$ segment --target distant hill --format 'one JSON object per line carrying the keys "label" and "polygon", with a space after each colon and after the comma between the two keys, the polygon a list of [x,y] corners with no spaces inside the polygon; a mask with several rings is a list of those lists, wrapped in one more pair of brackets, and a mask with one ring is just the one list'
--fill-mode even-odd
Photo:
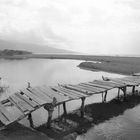
{"label": "distant hill", "polygon": [[46,45],[42,45],[27,43],[17,42],[4,40],[0,39],[0,50],[8,49],[9,50],[23,50],[28,51],[34,53],[74,53],[74,52],[61,49],[53,48],[54,47],[49,47]]}

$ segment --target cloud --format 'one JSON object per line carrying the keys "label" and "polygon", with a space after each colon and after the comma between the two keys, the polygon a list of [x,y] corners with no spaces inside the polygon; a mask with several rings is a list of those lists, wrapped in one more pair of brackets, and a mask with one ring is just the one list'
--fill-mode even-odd
{"label": "cloud", "polygon": [[103,53],[105,54],[122,53],[132,53],[137,54],[138,52],[132,49],[134,46],[138,46],[139,42],[138,35],[140,31],[140,4],[139,0],[81,0],[52,0],[13,0],[0,0],[0,34],[1,38],[23,41],[28,42],[32,42],[42,44],[51,44],[55,46],[55,47],[67,49],[95,54],[99,54]]}

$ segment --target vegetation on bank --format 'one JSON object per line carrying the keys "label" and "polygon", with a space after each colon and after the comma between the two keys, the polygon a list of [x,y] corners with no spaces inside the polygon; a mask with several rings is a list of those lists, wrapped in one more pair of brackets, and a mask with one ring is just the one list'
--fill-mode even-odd
{"label": "vegetation on bank", "polygon": [[136,73],[139,73],[140,71],[140,65],[133,63],[115,62],[114,63],[111,59],[110,62],[102,62],[98,63],[88,62],[83,62],[79,64],[79,66],[80,68],[94,71],[97,70],[109,72],[121,74],[126,75],[132,75]]}
{"label": "vegetation on bank", "polygon": [[10,56],[19,55],[32,54],[32,53],[27,51],[21,50],[15,50],[3,49],[5,50],[0,50],[0,56]]}

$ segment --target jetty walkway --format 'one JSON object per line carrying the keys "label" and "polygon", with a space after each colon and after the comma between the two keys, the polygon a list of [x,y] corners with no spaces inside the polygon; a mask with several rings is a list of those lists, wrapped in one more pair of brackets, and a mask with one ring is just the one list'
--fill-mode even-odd
{"label": "jetty walkway", "polygon": [[[89,82],[81,83],[74,85],[66,84],[68,85],[59,85],[54,87],[42,86],[34,87],[30,87],[30,86],[26,88],[16,92],[9,96],[6,100],[2,100],[0,103],[0,129],[3,129],[16,122],[17,122],[26,117],[28,117],[30,124],[31,127],[35,127],[34,126],[32,118],[32,112],[42,107],[44,107],[44,109],[48,111],[48,116],[47,127],[49,128],[51,125],[51,121],[53,112],[55,107],[62,104],[63,106],[64,115],[68,114],[67,113],[66,103],[69,101],[74,100],[81,99],[82,103],[81,104],[81,117],[84,117],[85,100],[86,98],[95,94],[101,94],[102,96],[102,101],[106,103],[107,94],[109,90],[116,88],[118,89],[118,100],[120,96],[120,91],[122,91],[125,99],[127,92],[127,87],[132,87],[132,92],[135,93],[135,87],[140,85],[140,76],[127,76],[129,77],[119,78],[112,78],[105,80],[107,81],[101,80],[96,80]],[[12,104],[11,108],[7,107],[7,104]]]}

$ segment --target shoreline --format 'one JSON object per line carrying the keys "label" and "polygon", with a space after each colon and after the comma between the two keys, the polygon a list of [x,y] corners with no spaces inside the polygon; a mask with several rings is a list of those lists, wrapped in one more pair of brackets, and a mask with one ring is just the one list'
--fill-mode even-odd
{"label": "shoreline", "polygon": [[81,135],[85,133],[94,126],[104,122],[114,117],[116,117],[119,115],[123,114],[125,110],[133,108],[138,105],[140,104],[140,95],[130,94],[126,97],[125,101],[121,101],[123,100],[123,95],[118,101],[117,97],[111,100],[106,103],[96,103],[90,104],[85,106],[85,114],[84,118],[81,118],[80,115],[80,109],[78,109],[64,116],[65,115],[60,116],[60,117],[53,120],[52,121],[52,125],[50,129],[47,129],[46,125],[41,125],[35,129],[44,133],[48,136],[56,140],[75,140],[78,135]]}

